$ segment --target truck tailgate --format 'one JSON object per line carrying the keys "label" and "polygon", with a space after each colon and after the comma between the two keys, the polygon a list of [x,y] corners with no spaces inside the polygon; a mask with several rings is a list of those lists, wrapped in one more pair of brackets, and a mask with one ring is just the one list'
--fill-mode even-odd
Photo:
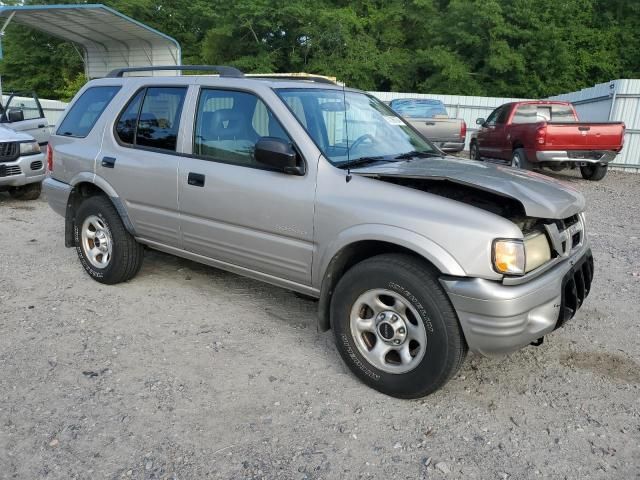
{"label": "truck tailgate", "polygon": [[424,136],[430,140],[438,142],[453,141],[460,141],[461,123],[461,119],[437,118],[404,118]]}
{"label": "truck tailgate", "polygon": [[622,148],[624,132],[624,123],[618,122],[593,123],[583,122],[569,122],[565,123],[553,122],[546,123],[546,140],[544,146],[539,146],[538,149],[543,150],[611,150],[618,151]]}

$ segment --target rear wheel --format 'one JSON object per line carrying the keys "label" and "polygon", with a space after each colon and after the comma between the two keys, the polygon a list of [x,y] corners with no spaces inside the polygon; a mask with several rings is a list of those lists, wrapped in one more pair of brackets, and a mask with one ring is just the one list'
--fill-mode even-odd
{"label": "rear wheel", "polygon": [[470,159],[479,161],[482,159],[481,158],[477,142],[472,142],[470,146]]}
{"label": "rear wheel", "polygon": [[13,198],[21,200],[34,200],[40,197],[41,191],[41,183],[39,182],[18,187],[14,187],[9,190],[9,195]]}
{"label": "rear wheel", "polygon": [[107,284],[115,284],[131,279],[139,270],[142,264],[144,252],[142,247],[125,228],[119,215],[111,201],[103,196],[95,196],[87,199],[79,207],[76,216],[74,228],[74,238],[77,252],[82,265],[87,273],[96,281]]}
{"label": "rear wheel", "polygon": [[364,261],[351,268],[339,281],[331,302],[331,321],[339,352],[349,367],[364,383],[381,392],[398,398],[415,398],[427,395],[439,389],[457,372],[465,357],[467,349],[454,309],[433,272],[418,259],[407,255],[385,254]]}
{"label": "rear wheel", "polygon": [[511,165],[512,167],[521,169],[525,170],[529,170],[533,169],[527,158],[525,150],[522,148],[518,148],[512,153]]}
{"label": "rear wheel", "polygon": [[597,181],[601,180],[605,177],[608,170],[608,165],[594,164],[596,165],[591,165],[581,166],[580,169],[582,177],[585,179],[593,181]]}

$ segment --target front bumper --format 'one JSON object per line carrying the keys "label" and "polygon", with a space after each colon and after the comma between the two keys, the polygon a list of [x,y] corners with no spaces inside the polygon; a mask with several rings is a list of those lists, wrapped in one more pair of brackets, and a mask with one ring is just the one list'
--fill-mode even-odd
{"label": "front bumper", "polygon": [[574,163],[602,164],[607,164],[615,159],[618,153],[614,151],[593,151],[589,150],[581,151],[549,151],[536,151],[536,160],[540,162],[561,163],[565,162]]}
{"label": "front bumper", "polygon": [[0,187],[18,187],[33,183],[41,182],[45,177],[45,157],[43,153],[22,156],[13,161],[0,163]]}
{"label": "front bumper", "polygon": [[43,183],[43,190],[50,206],[55,212],[64,217],[66,216],[67,206],[68,200],[73,187],[66,183],[57,180],[51,177],[47,177]]}
{"label": "front bumper", "polygon": [[580,251],[554,268],[526,283],[518,285],[508,285],[484,279],[446,278],[440,279],[457,313],[468,345],[471,351],[484,355],[505,354],[515,351],[533,342],[561,326],[574,315],[589,293],[593,276],[593,259],[590,249],[585,245]]}

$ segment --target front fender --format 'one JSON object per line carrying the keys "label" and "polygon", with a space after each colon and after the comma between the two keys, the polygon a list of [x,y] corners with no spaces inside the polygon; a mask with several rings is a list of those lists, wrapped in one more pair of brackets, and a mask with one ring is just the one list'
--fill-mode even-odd
{"label": "front fender", "polygon": [[351,244],[362,241],[380,241],[398,245],[408,249],[423,257],[435,266],[441,273],[454,276],[466,276],[465,272],[461,265],[441,246],[424,236],[409,230],[394,226],[383,224],[360,224],[344,230],[329,244],[319,256],[319,260],[314,270],[314,286],[320,288],[325,273],[333,257],[344,248]]}

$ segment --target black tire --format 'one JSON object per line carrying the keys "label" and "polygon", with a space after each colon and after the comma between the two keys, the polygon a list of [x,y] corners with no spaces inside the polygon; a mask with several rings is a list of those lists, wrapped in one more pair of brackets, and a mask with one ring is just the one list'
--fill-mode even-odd
{"label": "black tire", "polygon": [[34,200],[39,198],[41,194],[42,184],[39,182],[25,185],[20,187],[14,187],[9,190],[9,193],[12,198],[22,200]]}
{"label": "black tire", "polygon": [[597,165],[589,165],[580,167],[581,174],[584,179],[592,181],[600,181],[605,177],[608,170],[608,165],[595,164]]}
{"label": "black tire", "polygon": [[[418,398],[434,392],[440,388],[458,371],[466,356],[467,348],[455,311],[439,282],[435,273],[427,264],[412,256],[400,254],[385,254],[365,260],[347,271],[337,284],[331,303],[331,322],[338,349],[344,361],[358,378],[371,387],[390,396],[401,398]],[[388,289],[400,296],[419,313],[419,320],[423,323],[427,337],[425,355],[414,368],[404,373],[388,373],[376,367],[363,356],[356,345],[350,326],[350,314],[356,300],[364,293],[375,289]]]}
{"label": "black tire", "polygon": [[482,160],[479,150],[478,145],[476,141],[475,141],[471,143],[470,148],[470,159],[478,161]]}
{"label": "black tire", "polygon": [[[96,281],[106,284],[117,284],[133,278],[141,268],[144,255],[144,249],[125,228],[121,219],[112,202],[104,196],[100,195],[91,197],[83,201],[77,211],[74,223],[74,239],[78,256],[85,271]],[[108,264],[103,268],[99,268],[92,264],[83,244],[81,230],[86,219],[92,216],[98,217],[104,225],[109,234],[112,245],[112,252]]]}
{"label": "black tire", "polygon": [[531,170],[533,165],[529,162],[527,158],[526,151],[522,148],[517,148],[512,152],[511,166],[515,168],[519,168],[525,170]]}

